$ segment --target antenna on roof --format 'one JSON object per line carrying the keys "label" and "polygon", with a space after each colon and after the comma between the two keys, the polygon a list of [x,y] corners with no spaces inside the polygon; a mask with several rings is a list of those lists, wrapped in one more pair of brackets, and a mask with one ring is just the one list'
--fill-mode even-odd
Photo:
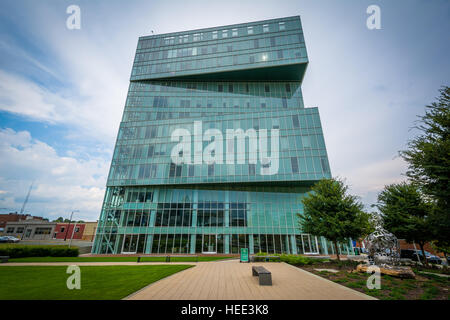
{"label": "antenna on roof", "polygon": [[155,31],[151,30],[152,35],[155,33],[153,32]]}

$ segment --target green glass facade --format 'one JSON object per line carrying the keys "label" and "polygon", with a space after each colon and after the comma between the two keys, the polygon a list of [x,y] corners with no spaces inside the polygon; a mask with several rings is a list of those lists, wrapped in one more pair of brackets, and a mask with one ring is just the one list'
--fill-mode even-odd
{"label": "green glass facade", "polygon": [[[127,99],[111,165],[106,191],[92,253],[150,253],[154,254],[177,253],[238,253],[240,248],[247,247],[251,254],[259,251],[274,253],[334,253],[334,249],[325,238],[301,233],[296,216],[303,211],[301,199],[316,180],[331,177],[318,108],[304,108],[301,86],[308,60],[299,16],[279,19],[145,37],[139,38]],[[184,146],[189,146],[190,154],[184,148],[178,155],[194,160],[176,163],[172,152],[179,142],[173,139],[174,132],[181,129],[194,135]],[[215,142],[214,161],[206,161],[206,149]],[[242,130],[245,143],[239,147],[237,135],[227,135]],[[341,252],[348,252],[350,244],[341,244]],[[206,136],[208,132],[215,132],[214,137]],[[258,148],[252,148],[252,140]]]}

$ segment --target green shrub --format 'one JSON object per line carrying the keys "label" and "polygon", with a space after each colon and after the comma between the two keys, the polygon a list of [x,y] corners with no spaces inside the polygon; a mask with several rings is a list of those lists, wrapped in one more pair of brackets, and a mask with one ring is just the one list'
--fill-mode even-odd
{"label": "green shrub", "polygon": [[7,245],[3,246],[0,246],[0,256],[8,256],[11,258],[36,257],[78,257],[79,251],[77,247],[70,248],[66,246],[58,246],[20,245]]}

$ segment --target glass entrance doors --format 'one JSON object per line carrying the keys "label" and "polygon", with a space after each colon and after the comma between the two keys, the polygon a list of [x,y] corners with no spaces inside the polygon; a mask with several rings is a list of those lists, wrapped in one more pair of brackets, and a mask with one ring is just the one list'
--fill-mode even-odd
{"label": "glass entrance doors", "polygon": [[124,236],[121,253],[126,254],[143,253],[145,244],[146,236],[145,234],[129,234]]}
{"label": "glass entrance doors", "polygon": [[316,236],[312,236],[309,234],[302,234],[301,237],[303,249],[303,253],[306,254],[319,254],[317,238]]}
{"label": "glass entrance doors", "polygon": [[202,237],[202,253],[217,253],[217,235],[213,234],[203,234]]}

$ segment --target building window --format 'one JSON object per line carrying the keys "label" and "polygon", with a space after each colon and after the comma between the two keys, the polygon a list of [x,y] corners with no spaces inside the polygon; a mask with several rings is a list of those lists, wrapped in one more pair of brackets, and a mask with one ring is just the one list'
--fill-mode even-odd
{"label": "building window", "polygon": [[265,85],[265,93],[269,93],[270,91],[270,86],[269,85]]}
{"label": "building window", "polygon": [[290,84],[286,84],[285,86],[286,92],[290,93],[291,91],[291,89]]}
{"label": "building window", "polygon": [[299,171],[298,166],[298,162],[297,157],[291,157],[291,162],[292,172],[294,173],[298,173]]}
{"label": "building window", "polygon": [[212,39],[217,39],[218,37],[218,32],[217,31],[213,31],[212,34]]}
{"label": "building window", "polygon": [[277,53],[278,60],[279,59],[283,59],[283,51],[282,50],[278,50]]}
{"label": "building window", "polygon": [[233,84],[229,84],[229,90],[227,90],[231,93],[233,93]]}
{"label": "building window", "polygon": [[16,231],[16,233],[23,233],[24,231],[24,227],[18,227]]}
{"label": "building window", "polygon": [[37,235],[35,234],[43,235],[50,234],[51,232],[51,228],[39,227],[37,228],[36,229],[34,234]]}
{"label": "building window", "polygon": [[230,52],[234,51],[233,50],[233,49],[232,45],[228,45],[227,47],[227,51]]}
{"label": "building window", "polygon": [[238,29],[232,29],[232,35],[233,37],[238,36]]}
{"label": "building window", "polygon": [[303,146],[303,148],[311,148],[311,144],[310,137],[308,136],[302,136],[301,138]]}
{"label": "building window", "polygon": [[223,92],[223,86],[224,85],[220,84],[218,86],[218,92]]}
{"label": "building window", "polygon": [[189,177],[193,177],[195,174],[195,166],[193,165],[189,165],[188,173]]}
{"label": "building window", "polygon": [[249,35],[254,33],[253,30],[253,26],[249,26],[247,29],[247,32]]}
{"label": "building window", "polygon": [[168,38],[164,38],[164,41],[165,45],[171,45],[175,43],[175,37],[166,37]]}
{"label": "building window", "polygon": [[222,38],[227,38],[228,36],[228,30],[223,30],[222,33]]}
{"label": "building window", "polygon": [[267,105],[266,106],[266,102],[267,101],[263,100],[261,102],[261,108],[265,109]]}
{"label": "building window", "polygon": [[194,34],[193,37],[193,41],[202,41],[203,39],[203,33],[198,33],[200,34]]}
{"label": "building window", "polygon": [[256,165],[254,164],[249,164],[249,175],[254,176],[256,173]]}
{"label": "building window", "polygon": [[214,164],[210,164],[212,165],[208,165],[208,176],[214,176]]}
{"label": "building window", "polygon": [[281,31],[285,30],[285,22],[280,22],[279,25],[279,30]]}
{"label": "building window", "polygon": [[75,233],[78,233],[80,229],[81,228],[77,227],[75,229]]}
{"label": "building window", "polygon": [[64,232],[65,231],[65,227],[61,227],[60,230],[60,232]]}
{"label": "building window", "polygon": [[275,37],[271,37],[270,40],[270,42],[271,46],[275,46],[276,44],[276,42]]}
{"label": "building window", "polygon": [[263,25],[263,32],[269,32],[269,26],[270,25],[267,24]]}
{"label": "building window", "polygon": [[9,233],[14,233],[14,229],[16,228],[13,227],[8,227],[6,232]]}
{"label": "building window", "polygon": [[294,128],[298,128],[300,127],[299,122],[298,115],[294,115],[293,117],[292,115],[292,119]]}
{"label": "building window", "polygon": [[329,173],[329,168],[327,160],[325,157],[322,157],[321,160],[322,171],[325,173]]}
{"label": "building window", "polygon": [[282,100],[282,104],[283,108],[287,108],[287,101],[286,97],[283,97]]}

